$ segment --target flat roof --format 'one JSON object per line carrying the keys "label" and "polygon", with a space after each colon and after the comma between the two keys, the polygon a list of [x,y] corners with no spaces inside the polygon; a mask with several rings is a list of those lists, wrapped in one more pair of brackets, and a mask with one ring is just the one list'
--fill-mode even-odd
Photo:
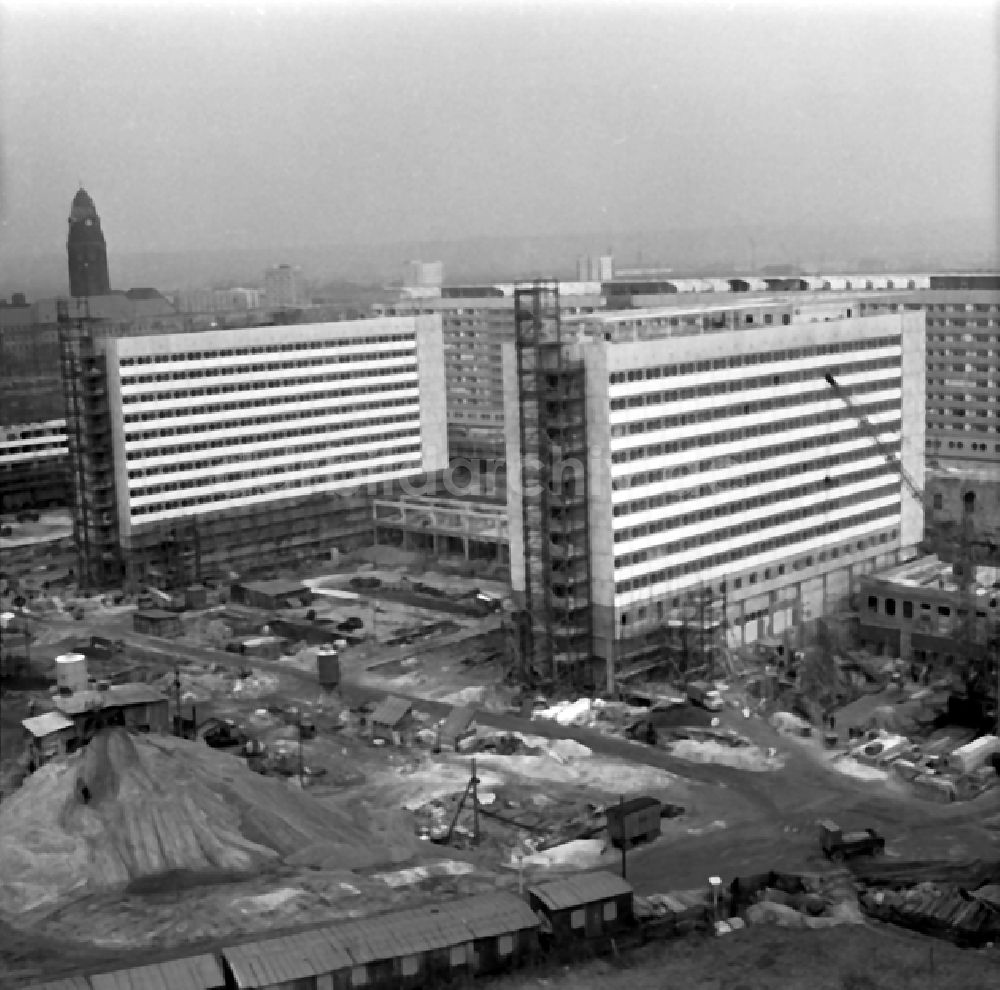
{"label": "flat roof", "polygon": [[248,591],[252,591],[274,597],[307,593],[310,589],[300,581],[274,579],[257,581],[235,582],[234,586]]}
{"label": "flat roof", "polygon": [[603,871],[577,875],[530,887],[529,891],[551,910],[559,910],[578,907],[587,904],[620,896],[633,894],[633,887],[619,876]]}
{"label": "flat roof", "polygon": [[106,690],[93,690],[78,692],[68,696],[55,696],[53,700],[56,707],[65,714],[70,715],[82,714],[87,711],[116,707],[144,704],[166,702],[166,696],[151,686],[140,683],[128,683],[119,685],[112,685]]}
{"label": "flat roof", "polygon": [[22,726],[26,729],[36,738],[43,738],[67,728],[72,728],[74,723],[58,711],[44,713],[40,715],[22,720]]}

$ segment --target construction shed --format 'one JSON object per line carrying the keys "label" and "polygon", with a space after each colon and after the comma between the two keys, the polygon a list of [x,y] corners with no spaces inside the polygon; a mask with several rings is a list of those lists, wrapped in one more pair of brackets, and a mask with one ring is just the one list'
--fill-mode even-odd
{"label": "construction shed", "polygon": [[557,943],[575,939],[586,939],[614,934],[631,924],[633,917],[633,890],[630,884],[617,875],[602,871],[571,876],[530,887],[528,891],[530,907],[544,916],[550,926],[553,937]]}
{"label": "construction shed", "polygon": [[498,971],[516,963],[536,948],[539,920],[525,902],[511,893],[499,892],[361,919],[340,921],[335,925],[286,936],[228,947],[221,951],[231,984],[239,990],[298,990],[302,987],[314,987],[318,990],[348,990],[355,987],[437,986],[450,982],[456,975]]}
{"label": "construction shed", "polygon": [[140,683],[129,683],[118,685],[113,685],[101,690],[79,691],[69,695],[56,695],[53,700],[55,707],[75,724],[75,738],[87,740],[97,728],[108,725],[119,725],[141,732],[167,733],[169,729],[168,699],[153,687]]}
{"label": "construction shed", "polygon": [[628,849],[640,842],[651,841],[660,835],[661,801],[644,795],[618,804],[609,805],[606,809],[606,814],[609,839],[615,847]]}
{"label": "construction shed", "polygon": [[213,954],[203,954],[135,968],[90,976],[89,980],[92,990],[224,990],[226,983],[221,964]]}
{"label": "construction shed", "polygon": [[303,607],[312,601],[312,591],[300,582],[280,580],[245,582],[231,584],[230,597],[233,602],[249,607],[267,610],[276,610]]}
{"label": "construction shed", "polygon": [[414,722],[411,702],[406,699],[390,696],[377,705],[371,716],[371,736],[372,740],[381,739],[386,742],[401,745],[408,741],[413,732]]}
{"label": "construction shed", "polygon": [[178,614],[160,609],[151,608],[137,611],[133,616],[133,627],[135,632],[145,635],[167,638],[175,638],[182,634],[181,620]]}
{"label": "construction shed", "polygon": [[475,735],[475,713],[473,708],[466,706],[456,707],[446,716],[441,725],[439,737],[441,745],[456,749],[462,741]]}
{"label": "construction shed", "polygon": [[67,753],[76,732],[74,722],[59,711],[46,713],[22,720],[22,725],[28,734],[29,749],[32,767],[37,768],[53,758]]}
{"label": "construction shed", "polygon": [[26,990],[91,990],[90,984],[84,976],[80,975],[69,977],[48,982],[41,984],[34,984],[24,989]]}

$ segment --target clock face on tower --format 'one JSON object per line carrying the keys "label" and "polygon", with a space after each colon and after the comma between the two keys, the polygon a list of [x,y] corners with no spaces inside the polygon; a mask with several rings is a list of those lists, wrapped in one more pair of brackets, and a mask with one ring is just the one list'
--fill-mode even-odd
{"label": "clock face on tower", "polygon": [[91,218],[87,218],[85,221],[85,225],[89,227],[93,225],[93,222]]}

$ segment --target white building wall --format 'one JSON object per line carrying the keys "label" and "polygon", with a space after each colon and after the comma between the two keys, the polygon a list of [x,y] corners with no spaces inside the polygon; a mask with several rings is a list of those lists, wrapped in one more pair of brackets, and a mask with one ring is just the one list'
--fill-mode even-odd
{"label": "white building wall", "polygon": [[[909,469],[921,476],[922,423],[922,314],[909,313],[869,318],[836,319],[824,311],[817,320],[802,312],[790,326],[767,326],[613,343],[599,338],[584,346],[589,369],[606,368],[603,409],[599,382],[588,380],[591,457],[590,499],[613,506],[614,554],[601,553],[601,522],[591,519],[593,601],[620,636],[653,619],[652,605],[690,589],[727,584],[731,621],[738,620],[743,641],[823,613],[847,580],[910,543],[919,526],[907,507],[904,527],[900,476],[825,383],[828,368],[875,424],[884,445],[906,444],[902,456]],[[641,311],[628,314],[641,326]]]}
{"label": "white building wall", "polygon": [[123,530],[156,521],[326,492],[345,491],[446,468],[447,455],[440,318],[429,316],[107,339],[109,393],[114,429],[120,524]]}

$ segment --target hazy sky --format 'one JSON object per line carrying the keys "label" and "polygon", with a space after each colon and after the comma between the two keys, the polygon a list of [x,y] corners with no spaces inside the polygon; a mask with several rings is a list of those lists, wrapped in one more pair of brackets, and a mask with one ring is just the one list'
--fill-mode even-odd
{"label": "hazy sky", "polygon": [[106,234],[118,251],[339,243],[733,225],[883,223],[996,217],[997,5],[989,0],[736,3],[429,2],[89,3],[85,0],[0,0],[0,134],[3,158],[0,239],[6,252],[63,251],[69,204],[81,179],[97,203]]}

